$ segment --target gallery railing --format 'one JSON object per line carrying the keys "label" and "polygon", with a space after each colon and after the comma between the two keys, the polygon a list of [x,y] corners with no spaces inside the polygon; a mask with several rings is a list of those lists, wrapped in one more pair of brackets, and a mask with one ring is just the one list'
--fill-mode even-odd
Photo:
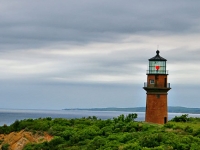
{"label": "gallery railing", "polygon": [[170,88],[170,83],[164,84],[152,84],[145,82],[144,83],[144,87],[151,88]]}
{"label": "gallery railing", "polygon": [[168,74],[168,70],[148,70],[147,69],[146,74]]}

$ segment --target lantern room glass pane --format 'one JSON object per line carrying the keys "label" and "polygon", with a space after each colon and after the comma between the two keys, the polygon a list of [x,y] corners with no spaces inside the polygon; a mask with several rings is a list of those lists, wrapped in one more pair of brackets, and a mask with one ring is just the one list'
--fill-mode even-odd
{"label": "lantern room glass pane", "polygon": [[149,61],[149,73],[152,74],[166,74],[166,61]]}

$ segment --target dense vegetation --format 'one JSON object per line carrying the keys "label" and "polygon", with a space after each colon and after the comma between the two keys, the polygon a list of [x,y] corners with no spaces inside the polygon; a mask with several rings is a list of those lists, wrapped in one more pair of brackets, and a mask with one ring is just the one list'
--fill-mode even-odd
{"label": "dense vegetation", "polygon": [[188,115],[183,115],[179,117],[174,118],[165,125],[159,125],[141,122],[135,122],[134,120],[137,116],[137,114],[130,114],[126,116],[122,115],[116,118],[104,120],[99,119],[94,116],[92,117],[77,119],[64,119],[60,118],[55,119],[49,118],[30,119],[19,121],[15,121],[12,125],[8,126],[4,125],[5,126],[0,127],[0,132],[5,134],[14,131],[19,131],[23,129],[34,132],[38,131],[42,132],[46,131],[50,134],[54,136],[53,140],[39,144],[29,144],[23,149],[28,150],[95,150],[152,150],[194,150],[200,150],[200,118],[188,118]]}

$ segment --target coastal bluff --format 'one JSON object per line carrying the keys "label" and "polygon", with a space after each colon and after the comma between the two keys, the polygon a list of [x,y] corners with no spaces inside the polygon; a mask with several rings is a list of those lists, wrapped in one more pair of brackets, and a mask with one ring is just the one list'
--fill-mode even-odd
{"label": "coastal bluff", "polygon": [[28,131],[22,130],[19,132],[12,132],[9,134],[0,134],[0,148],[1,150],[3,146],[8,145],[9,145],[9,150],[22,150],[26,144],[31,143],[41,143],[45,141],[50,141],[53,137],[48,134],[45,132],[39,132],[33,133]]}

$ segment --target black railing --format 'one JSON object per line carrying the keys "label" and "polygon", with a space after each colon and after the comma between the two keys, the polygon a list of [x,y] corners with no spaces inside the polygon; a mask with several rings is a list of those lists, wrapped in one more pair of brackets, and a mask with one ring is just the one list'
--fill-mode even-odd
{"label": "black railing", "polygon": [[165,85],[161,84],[152,84],[145,82],[144,83],[144,87],[145,87],[149,88],[147,87],[152,88],[170,88],[170,83],[165,84],[167,85],[163,84]]}
{"label": "black railing", "polygon": [[146,74],[168,74],[168,70],[147,70]]}

